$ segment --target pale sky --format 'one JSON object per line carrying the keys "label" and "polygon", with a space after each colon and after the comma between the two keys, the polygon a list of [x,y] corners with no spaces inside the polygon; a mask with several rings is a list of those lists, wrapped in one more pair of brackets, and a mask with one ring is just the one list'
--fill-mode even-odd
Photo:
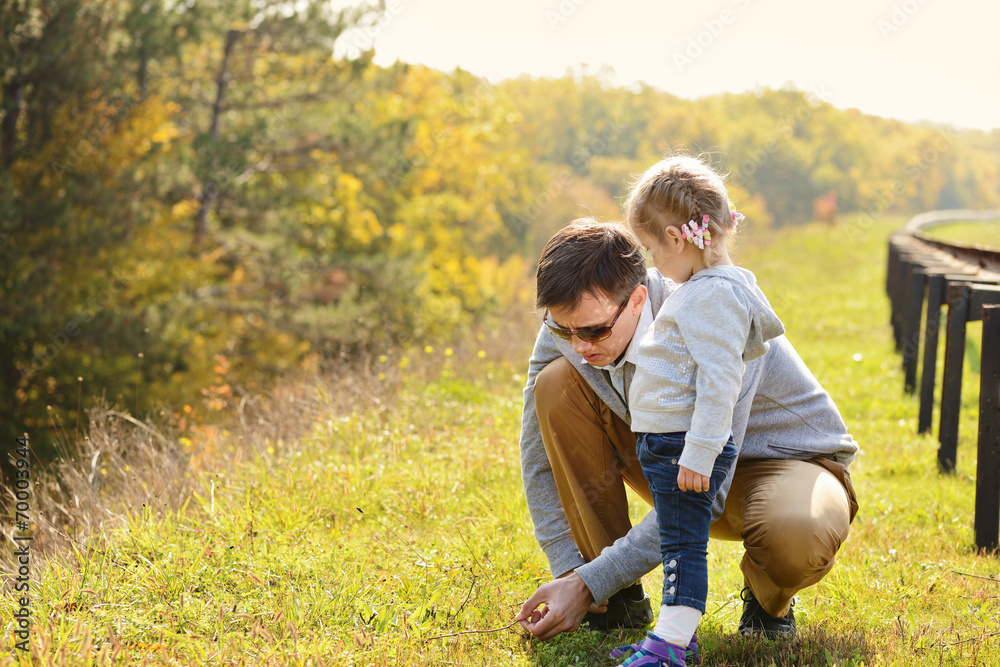
{"label": "pale sky", "polygon": [[759,87],[778,88],[790,83],[803,90],[813,90],[835,106],[909,121],[924,120],[986,130],[1000,127],[1000,2],[989,0],[714,0],[703,1],[599,0],[387,0],[387,8],[378,25],[343,36],[337,52],[374,45],[377,65],[389,65],[398,59],[449,71],[458,66],[494,81],[525,73],[535,76],[562,76],[567,68],[587,64],[593,71],[605,64],[614,68],[617,82],[625,87],[639,81],[690,100],[720,92],[741,92]]}

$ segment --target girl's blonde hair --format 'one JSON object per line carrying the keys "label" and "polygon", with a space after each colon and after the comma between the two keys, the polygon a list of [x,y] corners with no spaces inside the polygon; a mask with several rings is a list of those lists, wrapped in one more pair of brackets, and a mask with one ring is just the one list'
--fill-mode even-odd
{"label": "girl's blonde hair", "polygon": [[642,232],[661,241],[666,226],[681,227],[690,221],[701,224],[704,216],[708,216],[708,228],[711,234],[711,242],[703,249],[705,262],[709,266],[714,266],[719,255],[717,249],[724,247],[727,238],[735,231],[734,217],[722,177],[709,166],[697,158],[689,156],[673,156],[659,162],[650,168],[635,181],[625,204],[625,214],[628,225],[636,232]]}

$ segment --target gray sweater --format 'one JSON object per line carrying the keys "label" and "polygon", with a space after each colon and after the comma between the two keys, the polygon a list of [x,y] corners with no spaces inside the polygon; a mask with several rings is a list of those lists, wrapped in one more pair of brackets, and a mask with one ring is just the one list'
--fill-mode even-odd
{"label": "gray sweater", "polygon": [[[599,602],[660,566],[659,535],[655,512],[649,512],[642,521],[590,563],[585,562],[574,542],[563,511],[539,429],[533,394],[536,375],[560,355],[569,361],[614,413],[631,424],[629,410],[612,386],[607,372],[588,365],[569,343],[552,335],[543,323],[531,357],[525,390],[520,443],[523,483],[535,535],[548,560],[554,578],[575,569]],[[733,413],[732,431],[741,459],[807,459],[825,455],[847,466],[853,459],[857,448],[833,402],[783,335],[772,340],[766,355],[746,363],[740,394]],[[651,268],[647,287],[653,312],[658,311],[675,285]],[[718,492],[712,516],[719,517],[732,481],[732,471]]]}
{"label": "gray sweater", "polygon": [[702,475],[711,476],[716,458],[730,437],[733,411],[741,389],[744,363],[765,354],[769,340],[784,333],[783,327],[750,271],[733,266],[719,266],[699,271],[673,292],[660,309],[651,328],[639,343],[636,369],[628,394],[632,430],[637,433],[665,433],[686,432],[684,448],[678,464]]}

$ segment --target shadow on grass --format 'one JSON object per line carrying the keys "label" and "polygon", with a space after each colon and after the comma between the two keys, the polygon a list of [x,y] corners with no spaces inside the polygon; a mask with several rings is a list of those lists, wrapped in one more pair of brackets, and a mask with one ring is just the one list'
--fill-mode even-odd
{"label": "shadow on grass", "polygon": [[728,634],[720,635],[708,633],[702,638],[703,654],[703,664],[707,667],[758,667],[829,666],[836,665],[846,667],[872,664],[873,651],[864,632],[854,630],[848,634],[831,634],[820,628],[810,628],[791,641],[774,641],[745,638],[739,635]]}
{"label": "shadow on grass", "polygon": [[622,661],[611,659],[610,654],[616,647],[640,641],[645,635],[645,631],[635,631],[621,630],[609,632],[592,631],[585,626],[575,632],[565,633],[546,641],[535,640],[525,635],[521,637],[525,645],[525,651],[531,664],[541,667],[559,667],[566,665],[593,667],[601,667],[618,664]]}
{"label": "shadow on grass", "polygon": [[[864,632],[857,631],[846,634],[831,634],[820,628],[810,628],[791,641],[773,641],[747,638],[711,628],[699,633],[702,656],[701,667],[772,667],[834,666],[848,667],[872,664],[873,651]],[[541,667],[558,667],[564,665],[599,667],[618,665],[622,661],[611,659],[610,654],[614,647],[640,641],[645,633],[637,631],[601,632],[579,630],[572,633],[567,633],[545,642],[523,638],[531,664]]]}

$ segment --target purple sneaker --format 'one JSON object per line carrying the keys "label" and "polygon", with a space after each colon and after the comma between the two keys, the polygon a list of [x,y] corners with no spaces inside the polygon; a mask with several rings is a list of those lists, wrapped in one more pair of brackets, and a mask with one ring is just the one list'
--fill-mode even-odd
{"label": "purple sneaker", "polygon": [[[697,633],[696,630],[685,651],[685,659],[687,664],[700,664],[700,655],[697,640]],[[612,652],[610,657],[617,659],[624,658],[640,650],[641,646],[641,642],[633,644],[616,647]]]}
{"label": "purple sneaker", "polygon": [[686,648],[663,641],[651,633],[647,633],[647,638],[637,645],[632,645],[637,648],[634,653],[623,662],[619,667],[686,667]]}

